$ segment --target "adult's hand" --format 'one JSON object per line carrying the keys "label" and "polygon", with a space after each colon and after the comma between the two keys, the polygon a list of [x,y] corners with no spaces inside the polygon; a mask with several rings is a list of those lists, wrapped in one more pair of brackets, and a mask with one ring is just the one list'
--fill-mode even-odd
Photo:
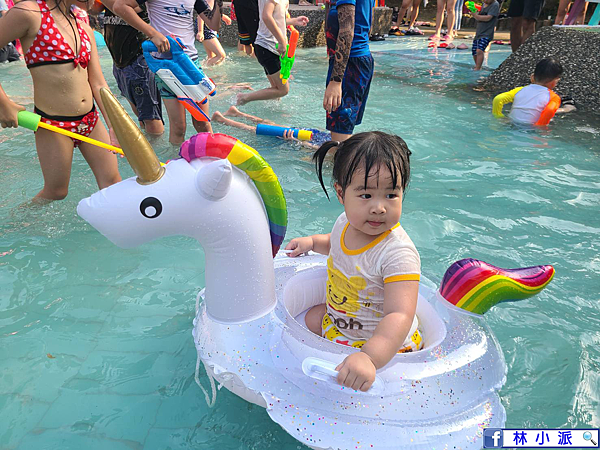
{"label": "adult's hand", "polygon": [[324,96],[323,105],[324,109],[329,113],[336,110],[341,104],[342,98],[342,83],[331,80],[327,86]]}

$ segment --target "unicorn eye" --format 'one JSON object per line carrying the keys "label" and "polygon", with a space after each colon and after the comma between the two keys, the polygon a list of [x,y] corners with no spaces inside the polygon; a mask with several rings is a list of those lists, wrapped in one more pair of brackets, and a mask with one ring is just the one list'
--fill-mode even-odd
{"label": "unicorn eye", "polygon": [[157,217],[161,214],[162,210],[162,204],[157,198],[153,197],[147,197],[141,202],[140,207],[140,211],[143,216],[147,218],[152,219]]}

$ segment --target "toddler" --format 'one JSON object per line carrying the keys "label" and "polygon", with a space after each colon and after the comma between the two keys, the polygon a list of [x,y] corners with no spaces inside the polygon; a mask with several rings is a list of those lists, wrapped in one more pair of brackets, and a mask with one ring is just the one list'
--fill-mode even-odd
{"label": "toddler", "polygon": [[327,255],[327,272],[326,303],[312,308],[306,314],[306,325],[311,331],[337,343],[352,346],[361,350],[350,355],[337,367],[339,383],[352,389],[367,391],[375,380],[376,370],[384,366],[399,352],[409,352],[423,348],[415,314],[420,276],[420,257],[412,241],[399,223],[403,198],[410,176],[409,157],[411,153],[406,144],[400,137],[379,132],[367,132],[354,135],[342,143],[330,142],[323,144],[313,156],[321,185],[327,194],[322,175],[323,161],[330,150],[335,149],[333,173],[334,189],[345,210],[336,221],[331,233],[293,239],[288,244],[289,256],[294,257],[310,250]]}
{"label": "toddler", "polygon": [[547,125],[552,117],[561,105],[560,97],[552,91],[556,86],[563,71],[561,64],[553,58],[545,58],[537,63],[534,73],[531,77],[532,84],[524,87],[519,87],[495,97],[493,101],[493,114],[497,117],[503,117],[502,108],[504,104],[512,102],[512,108],[509,116],[514,122],[525,124]]}
{"label": "toddler", "polygon": [[480,70],[484,60],[484,54],[490,42],[493,40],[495,28],[497,23],[500,10],[499,3],[495,0],[484,0],[484,3],[479,13],[473,13],[473,17],[477,22],[476,34],[473,42],[472,51],[473,57],[475,64],[474,70]]}

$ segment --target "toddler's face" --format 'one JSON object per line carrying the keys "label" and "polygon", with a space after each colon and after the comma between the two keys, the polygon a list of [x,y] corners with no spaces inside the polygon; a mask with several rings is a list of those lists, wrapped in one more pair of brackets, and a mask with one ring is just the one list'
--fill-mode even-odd
{"label": "toddler's face", "polygon": [[[369,236],[376,236],[390,229],[398,223],[402,212],[402,191],[399,186],[393,187],[390,171],[384,166],[373,168],[369,175],[366,188],[364,182],[364,170],[357,170],[353,175],[350,185],[342,192],[341,187],[336,184],[335,188],[340,202],[344,207],[350,225],[357,230]],[[402,184],[399,178],[396,183]]]}

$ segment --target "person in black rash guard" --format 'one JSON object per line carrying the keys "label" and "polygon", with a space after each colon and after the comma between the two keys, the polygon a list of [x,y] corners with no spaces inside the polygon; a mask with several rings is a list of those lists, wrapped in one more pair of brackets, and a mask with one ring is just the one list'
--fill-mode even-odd
{"label": "person in black rash guard", "polygon": [[258,0],[233,0],[233,6],[236,12],[237,20],[239,43],[244,46],[245,54],[252,55],[254,51],[253,46],[255,39],[256,39],[259,25],[259,11]]}
{"label": "person in black rash guard", "polygon": [[[112,11],[121,17],[132,26],[146,35],[155,45],[160,53],[167,53],[170,49],[170,42],[165,36],[171,35],[175,38],[179,38],[183,45],[183,50],[199,68],[198,53],[195,46],[194,22],[193,11],[197,12],[208,27],[217,32],[220,30],[222,0],[214,0],[214,8],[210,7],[206,0],[181,0],[177,2],[170,0],[115,0]],[[175,95],[162,80],[158,79],[156,81],[169,118],[169,141],[175,145],[179,145],[185,140],[186,124],[186,114],[183,106],[177,99]],[[211,122],[201,121],[191,118],[196,132],[212,132]],[[143,4],[147,7],[150,24],[141,19],[136,12],[136,8]],[[209,115],[209,101],[200,106],[208,118]]]}
{"label": "person in black rash guard", "polygon": [[[144,58],[141,44],[146,38],[144,34],[129,25],[121,18],[108,9],[114,5],[114,0],[103,0],[102,4],[96,1],[91,11],[95,15],[105,10],[104,31],[104,39],[113,59],[113,74],[122,95],[128,100],[142,127],[151,135],[161,135],[164,131],[164,126],[160,94],[156,85],[154,75],[149,69]],[[140,8],[138,14],[141,19],[148,23],[148,17],[145,8]]]}

